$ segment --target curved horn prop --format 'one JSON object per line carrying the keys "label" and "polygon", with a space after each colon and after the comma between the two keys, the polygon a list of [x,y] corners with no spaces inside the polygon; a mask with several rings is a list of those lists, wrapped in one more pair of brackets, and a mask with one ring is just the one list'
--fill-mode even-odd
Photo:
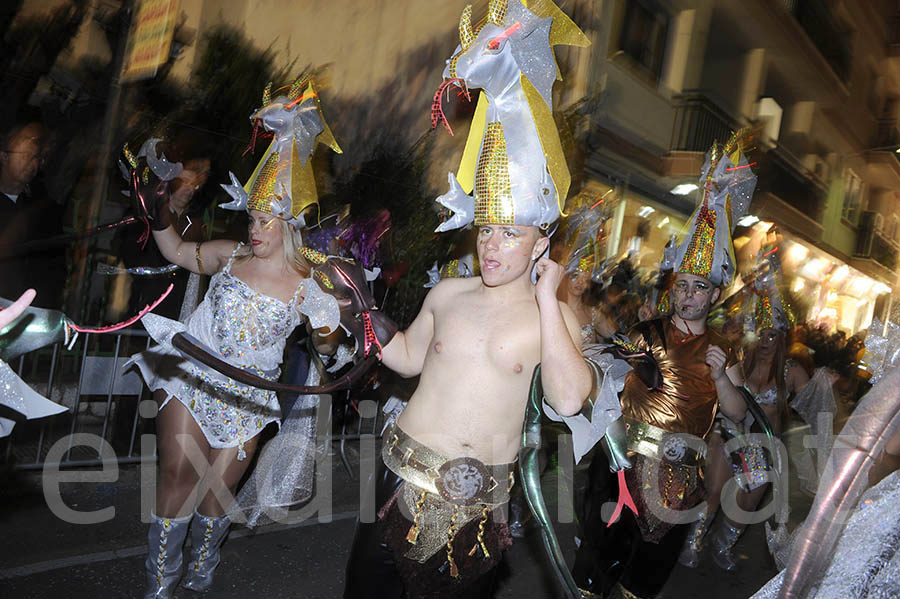
{"label": "curved horn prop", "polygon": [[156,147],[160,139],[156,138],[152,138],[145,141],[138,153],[137,158],[144,156],[148,165],[156,176],[163,181],[170,181],[182,173],[183,167],[181,163],[170,163],[164,154],[157,155]]}
{"label": "curved horn prop", "polygon": [[794,542],[778,599],[799,599],[806,596],[813,584],[818,581],[831,560],[833,551],[851,513],[868,484],[869,471],[883,450],[886,442],[900,428],[900,368],[894,368],[868,392],[847,422],[836,440],[823,477],[816,494],[816,499],[799,538]]}
{"label": "curved horn prop", "polygon": [[289,101],[292,102],[296,100],[300,97],[304,90],[302,89],[306,86],[307,80],[304,76],[298,76],[292,84],[288,95]]}
{"label": "curved horn prop", "polygon": [[537,364],[533,374],[523,427],[523,434],[519,465],[525,497],[531,511],[540,527],[544,548],[551,563],[558,582],[565,593],[566,599],[580,599],[582,595],[569,570],[558,542],[541,489],[538,449],[540,445],[542,387],[540,375],[540,364]]}
{"label": "curved horn prop", "polygon": [[322,393],[328,393],[338,390],[348,388],[375,364],[377,360],[374,356],[370,356],[358,362],[345,374],[327,384],[316,386],[305,386],[285,384],[263,378],[245,370],[232,365],[209,353],[202,346],[197,340],[183,333],[176,333],[172,339],[172,345],[190,359],[218,372],[234,380],[243,384],[267,390],[305,395],[312,395]]}
{"label": "curved horn prop", "polygon": [[472,5],[467,5],[463,11],[460,19],[459,28],[460,44],[463,50],[468,49],[471,45],[476,37],[473,31],[471,20],[472,14]]}

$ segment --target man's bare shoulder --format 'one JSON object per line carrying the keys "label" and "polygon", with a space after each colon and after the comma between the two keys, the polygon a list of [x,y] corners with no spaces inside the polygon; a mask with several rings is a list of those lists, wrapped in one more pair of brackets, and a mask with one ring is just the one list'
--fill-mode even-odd
{"label": "man's bare shoulder", "polygon": [[465,293],[469,293],[475,290],[481,285],[481,281],[480,277],[470,277],[466,278],[447,278],[440,281],[432,288],[426,299],[434,306],[450,301]]}

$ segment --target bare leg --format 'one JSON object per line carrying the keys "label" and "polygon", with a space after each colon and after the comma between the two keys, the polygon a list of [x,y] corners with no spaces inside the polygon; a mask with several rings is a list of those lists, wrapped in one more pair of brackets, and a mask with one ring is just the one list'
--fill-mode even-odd
{"label": "bare leg", "polygon": [[234,497],[238,485],[249,465],[256,450],[259,439],[259,434],[243,444],[247,457],[243,460],[237,460],[238,448],[211,449],[209,453],[210,466],[202,485],[206,491],[200,501],[198,512],[206,516],[218,517],[224,514],[228,506],[223,506],[212,489],[221,483],[228,492],[230,497]]}
{"label": "bare leg", "polygon": [[685,536],[685,541],[678,558],[679,562],[686,567],[696,568],[700,561],[700,555],[703,549],[703,541],[720,505],[720,493],[731,472],[723,454],[723,441],[720,434],[713,432],[708,436],[707,459],[704,471],[704,479],[707,492],[707,509],[689,527]]}
{"label": "bare leg", "polygon": [[[159,451],[160,474],[157,489],[156,515],[163,517],[184,517],[192,514],[196,503],[197,483],[205,473],[211,450],[208,442],[190,412],[178,399],[173,397],[160,412],[157,418],[157,440]],[[160,404],[166,396],[165,392],[157,391],[153,396]],[[196,465],[188,457],[185,451],[198,452],[195,456]]]}
{"label": "bare leg", "polygon": [[730,466],[726,460],[723,451],[723,440],[720,434],[714,432],[708,436],[708,448],[704,482],[707,492],[708,513],[710,518],[714,516],[719,507],[721,500],[721,492],[725,483],[732,474]]}

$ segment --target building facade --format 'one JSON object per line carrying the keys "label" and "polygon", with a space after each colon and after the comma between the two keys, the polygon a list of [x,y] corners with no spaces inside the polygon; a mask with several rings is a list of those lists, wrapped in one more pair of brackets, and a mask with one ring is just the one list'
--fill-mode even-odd
{"label": "building facade", "polygon": [[587,95],[589,107],[587,181],[599,192],[613,188],[619,199],[608,254],[620,256],[642,244],[651,246],[638,258],[652,268],[669,233],[678,231],[694,206],[696,184],[705,150],[742,126],[756,125],[761,131],[751,155],[760,182],[748,216],[735,231],[742,259],[751,263],[761,243],[776,241],[784,246],[784,267],[791,290],[809,301],[809,318],[852,334],[868,326],[874,316],[883,316],[890,310],[891,294],[897,283],[900,192],[900,162],[894,150],[900,147],[900,76],[896,2],[809,0],[674,0],[596,0],[588,3],[594,38]]}
{"label": "building facade", "polygon": [[[680,230],[695,204],[695,188],[705,150],[742,126],[756,125],[761,131],[752,159],[760,179],[750,215],[737,230],[742,257],[749,263],[762,242],[777,240],[785,246],[785,269],[793,292],[810,299],[809,317],[851,333],[867,327],[873,316],[887,314],[898,282],[898,242],[900,238],[900,156],[892,151],[900,145],[900,13],[897,0],[558,0],[557,4],[590,36],[591,48],[556,48],[565,82],[556,88],[556,107],[571,115],[579,158],[573,161],[573,179],[584,197],[609,202],[608,256],[630,255],[645,272],[654,269],[667,238]],[[443,2],[408,0],[289,2],[278,0],[179,0],[179,22],[194,38],[184,46],[171,74],[188,82],[205,33],[220,23],[239,28],[261,48],[271,47],[282,61],[323,71],[323,98],[330,121],[345,150],[340,163],[351,169],[386,137],[414,143],[430,131],[430,106],[443,64],[458,41],[457,24],[466,0]],[[440,191],[459,160],[463,136],[435,135],[429,181]],[[96,21],[88,18],[60,63],[88,55],[108,61],[112,54]],[[465,132],[470,111],[449,112],[454,129]],[[24,12],[43,10],[66,0],[25,1]],[[116,0],[97,0],[94,10],[111,10],[121,4]],[[486,0],[473,2],[476,18],[485,11]]]}

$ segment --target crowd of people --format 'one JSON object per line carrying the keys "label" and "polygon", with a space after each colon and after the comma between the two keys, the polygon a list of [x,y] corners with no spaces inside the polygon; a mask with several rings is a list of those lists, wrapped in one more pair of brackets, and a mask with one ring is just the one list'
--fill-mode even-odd
{"label": "crowd of people", "polygon": [[[483,129],[470,133],[463,163],[438,201],[444,208],[440,231],[474,227],[473,266],[442,271],[408,328],[401,330],[371,297],[367,264],[319,253],[303,241],[310,212],[319,209],[311,156],[318,142],[340,153],[312,81],[304,77],[276,91],[267,87],[252,119],[273,136],[250,180],[222,185],[232,200],[221,207],[246,213],[250,223],[243,242],[209,238],[190,203],[210,177],[209,151],[175,143],[165,159],[150,139],[137,154],[126,153],[132,205],[149,235],[121,241],[128,249],[150,244],[121,265],[158,276],[210,275],[208,290],[195,306],[180,298],[169,312],[144,315],[141,322],[157,344],[131,358],[157,403],[156,424],[160,477],[148,535],[145,598],[173,598],[180,585],[195,591],[210,590],[232,519],[256,520],[261,510],[291,507],[309,497],[315,465],[315,411],[291,409],[286,416],[270,384],[279,378],[288,338],[298,327],[310,338],[299,406],[316,408],[316,386],[351,359],[361,365],[375,360],[402,377],[418,377],[405,409],[387,423],[368,498],[362,507],[346,568],[344,597],[491,597],[497,566],[511,541],[506,509],[516,484],[537,514],[541,504],[540,461],[518,464],[525,422],[536,422],[535,409],[571,428],[577,460],[589,453],[588,481],[579,512],[579,547],[571,570],[552,549],[558,542],[548,520],[538,518],[560,583],[571,597],[650,598],[660,594],[677,562],[696,568],[705,550],[724,571],[737,568],[732,550],[748,524],[739,514],[756,510],[783,470],[774,441],[792,420],[792,406],[803,416],[828,404],[809,389],[815,376],[854,401],[867,389],[856,368],[866,347],[861,336],[848,338],[796,320],[783,288],[777,252],[762,253],[751,272],[737,273],[731,232],[753,198],[756,179],[744,153],[751,132],[744,129],[710,150],[701,173],[697,207],[680,239],[670,243],[653,280],[640,280],[627,255],[608,258],[601,214],[589,206],[573,206],[559,234],[570,182],[552,112],[551,88],[557,74],[551,44],[585,45],[584,35],[563,13],[492,0],[486,20],[473,27],[470,6],[460,20],[460,43],[444,69],[448,84],[482,91]],[[0,184],[9,218],[53,228],[35,235],[31,224],[5,228],[4,247],[23,242],[13,233],[46,238],[58,234],[53,206],[42,204],[34,182],[42,160],[42,130],[37,122],[22,122],[7,130],[0,153]],[[23,256],[7,255],[0,294],[16,298],[27,285],[50,297],[33,275],[47,248]],[[743,309],[720,331],[709,325],[711,312],[738,277]],[[239,489],[266,430],[281,426],[247,484]],[[186,358],[178,349],[185,338],[219,363]],[[137,290],[138,304],[149,304],[164,292],[153,283]],[[191,534],[191,559],[185,570],[181,548]],[[892,430],[885,427],[888,453],[898,452]],[[298,434],[307,444],[300,450],[284,439]]]}

